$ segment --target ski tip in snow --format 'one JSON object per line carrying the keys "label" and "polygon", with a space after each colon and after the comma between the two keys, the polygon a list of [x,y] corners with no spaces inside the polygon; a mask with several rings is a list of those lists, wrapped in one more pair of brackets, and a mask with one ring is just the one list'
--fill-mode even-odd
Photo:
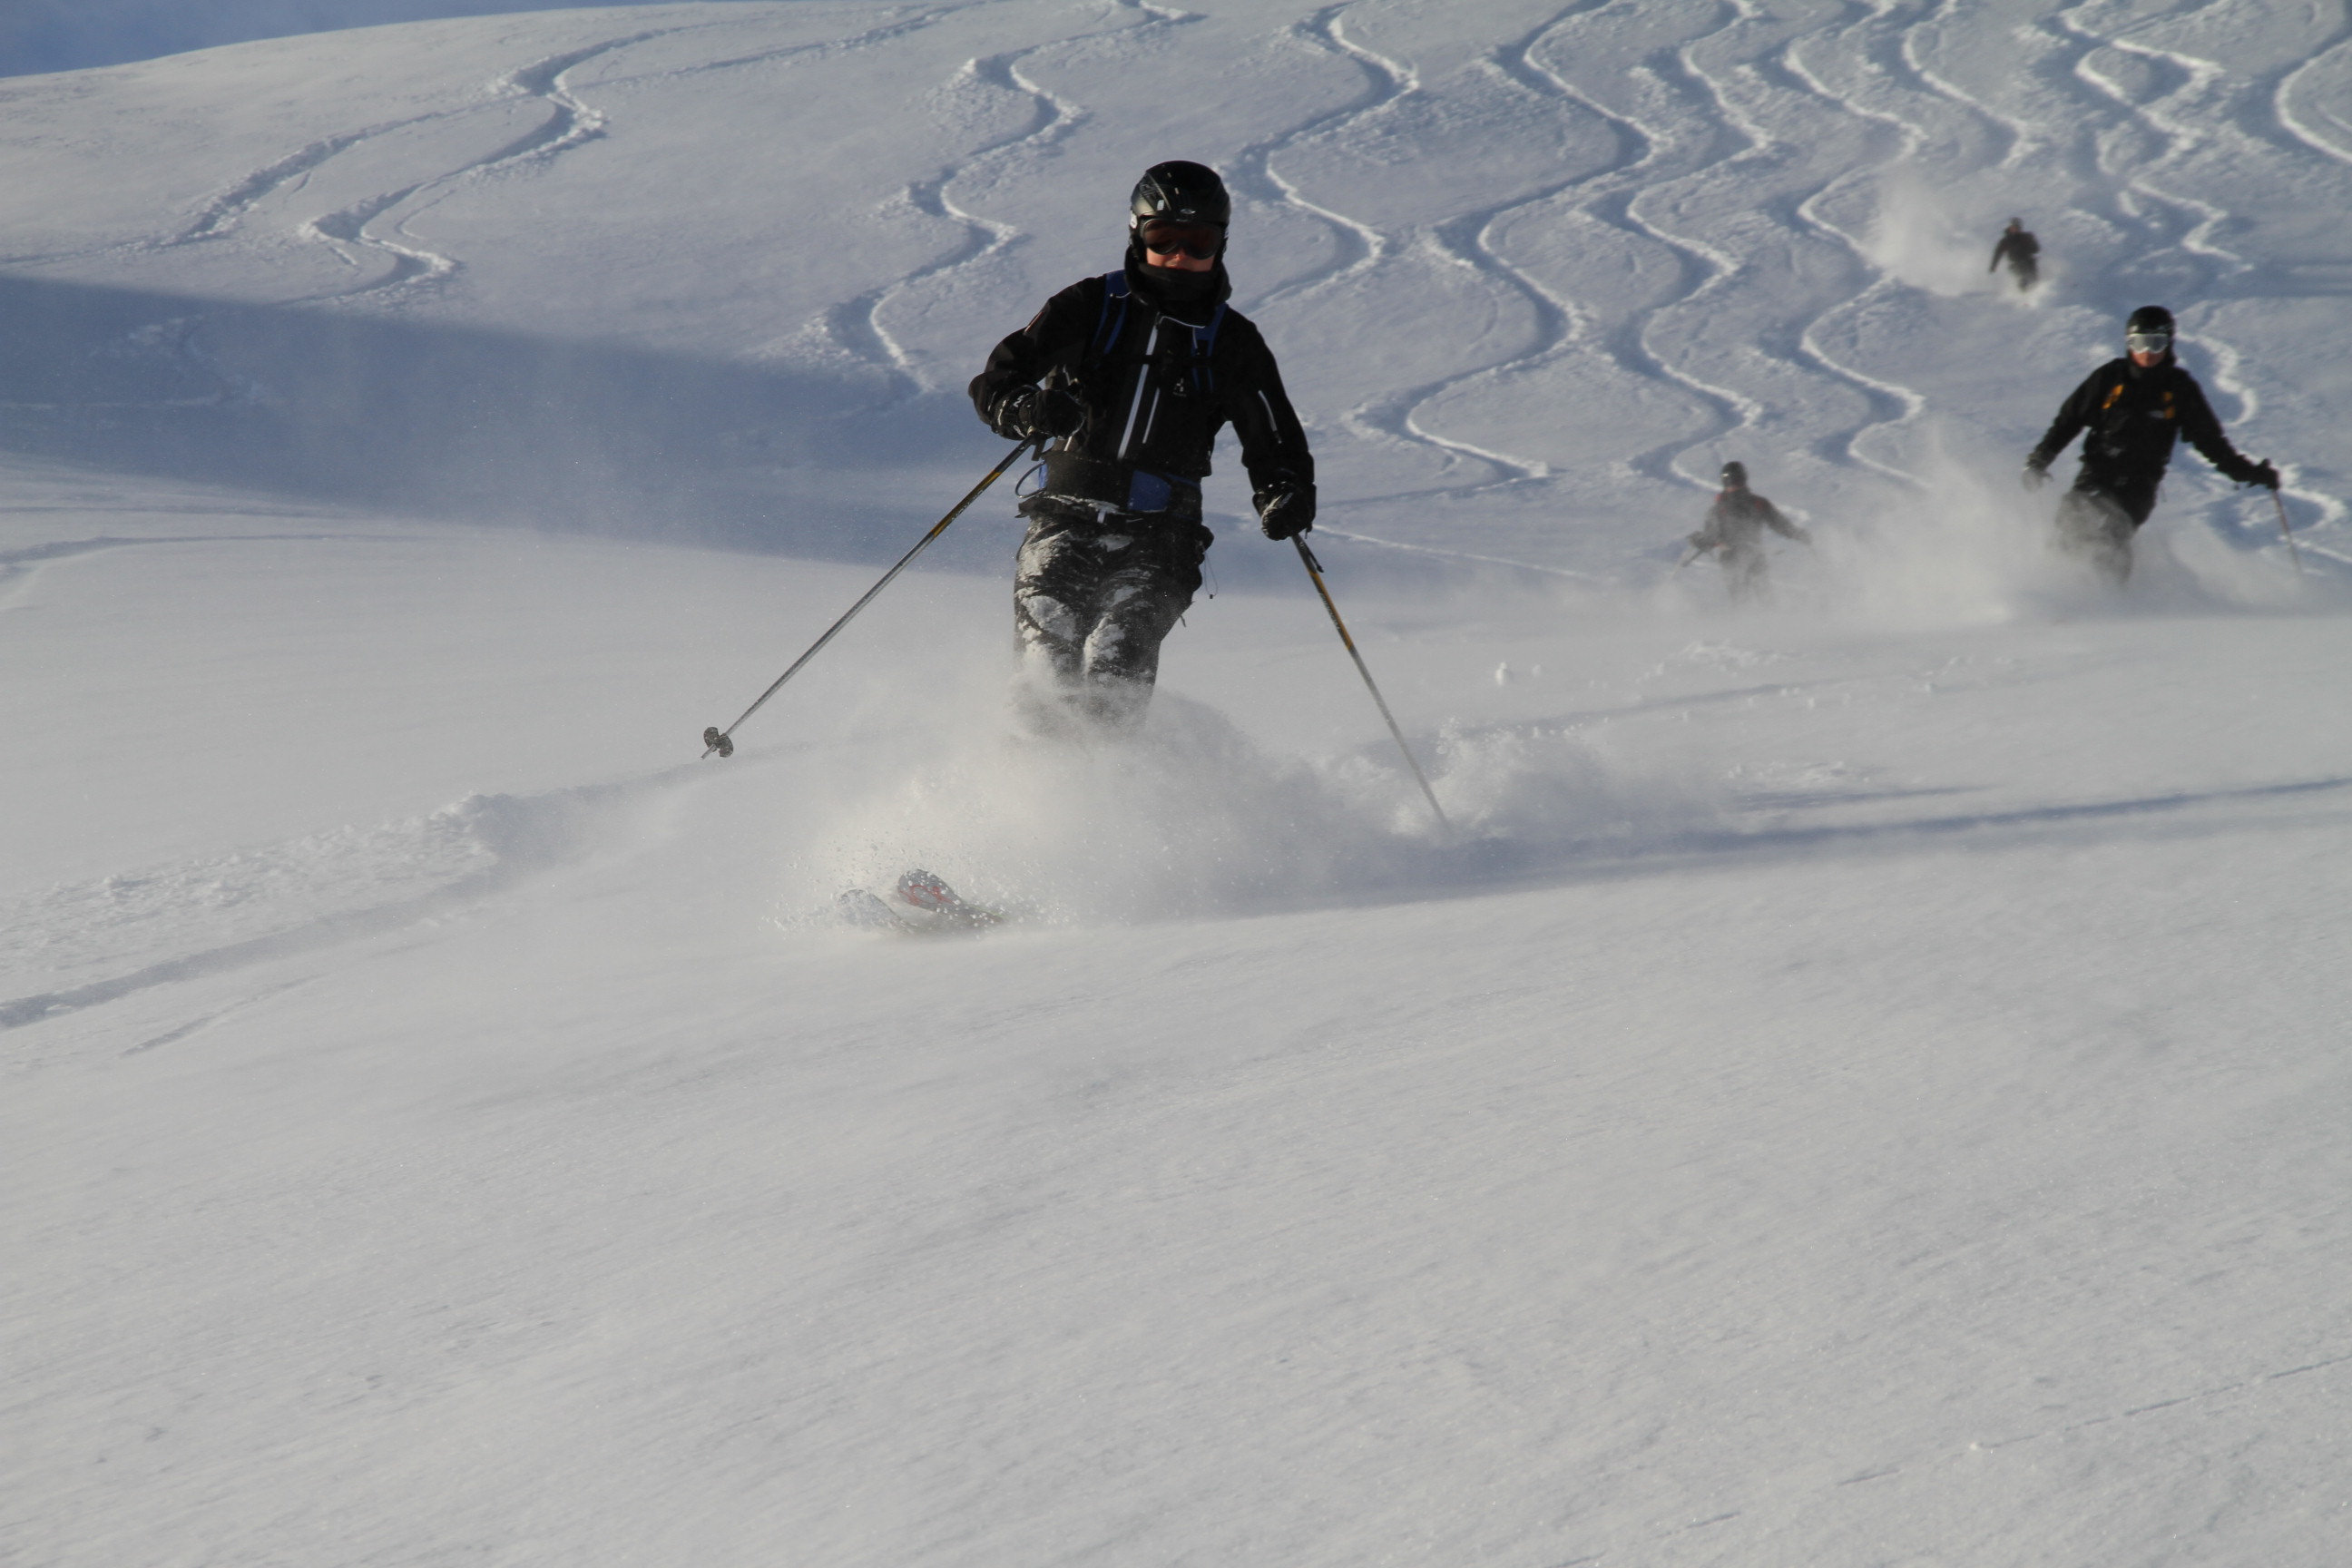
{"label": "ski tip in snow", "polygon": [[835,897],[835,914],[842,924],[898,934],[920,934],[978,931],[1006,922],[1007,912],[962,899],[944,879],[927,870],[915,868],[900,877],[887,900],[865,888],[848,889]]}

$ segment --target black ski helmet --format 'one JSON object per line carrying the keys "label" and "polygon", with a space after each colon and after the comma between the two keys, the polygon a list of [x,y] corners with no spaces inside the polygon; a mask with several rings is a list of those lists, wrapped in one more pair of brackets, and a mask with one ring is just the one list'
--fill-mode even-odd
{"label": "black ski helmet", "polygon": [[1746,489],[1748,483],[1748,475],[1743,464],[1736,460],[1724,463],[1720,476],[1721,486],[1727,489]]}
{"label": "black ski helmet", "polygon": [[1153,165],[1136,184],[1130,201],[1130,231],[1153,217],[1225,227],[1230,223],[1231,199],[1222,181],[1213,170],[1194,162],[1172,161]]}
{"label": "black ski helmet", "polygon": [[2176,331],[2174,318],[2166,308],[2155,305],[2142,306],[2133,311],[2126,322],[2126,334],[2141,332],[2159,332],[2171,336]]}

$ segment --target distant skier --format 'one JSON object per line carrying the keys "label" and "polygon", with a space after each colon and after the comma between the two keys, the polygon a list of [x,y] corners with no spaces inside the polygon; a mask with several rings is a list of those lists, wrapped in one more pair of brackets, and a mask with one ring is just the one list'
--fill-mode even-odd
{"label": "distant skier", "polygon": [[2280,477],[2270,462],[2251,460],[2234,450],[2194,377],[2176,363],[2173,353],[2174,321],[2163,306],[2145,306],[2134,311],[2126,321],[2126,354],[2095,369],[2067,398],[2041,441],[2026,459],[2021,481],[2032,491],[2047,482],[2049,467],[2077,433],[2087,429],[2078,477],[2059,507],[2055,524],[2061,547],[2085,557],[2119,584],[2128,577],[2132,564],[2132,537],[2152,511],[2177,437],[2184,436],[2217,469],[2233,481],[2277,489]]}
{"label": "distant skier", "polygon": [[1013,607],[1026,709],[1045,730],[1076,720],[1117,725],[1139,721],[1151,697],[1161,642],[1191,603],[1213,534],[1202,523],[1201,486],[1220,426],[1234,425],[1265,535],[1285,541],[1309,529],[1317,509],[1313,458],[1270,352],[1255,326],[1224,303],[1232,289],[1223,260],[1232,203],[1217,174],[1199,163],[1170,161],[1149,169],[1131,193],[1127,253],[1118,270],[1081,280],[1052,296],[1030,323],[1000,342],[969,390],[977,411],[995,432],[1010,438],[1052,437],[1042,488],[1020,504],[1030,524],[1017,558]]}
{"label": "distant skier", "polygon": [[1994,247],[1988,269],[1989,274],[1998,268],[2005,259],[2021,292],[2030,291],[2038,283],[2038,255],[2040,247],[2036,237],[2023,227],[2021,218],[2012,217]]}
{"label": "distant skier", "polygon": [[1767,559],[1761,544],[1765,528],[1802,543],[1811,543],[1809,531],[1789,521],[1769,500],[1748,489],[1745,465],[1732,460],[1724,464],[1720,477],[1721,489],[1707,512],[1703,529],[1685,539],[1692,551],[1685,562],[1701,553],[1718,552],[1732,600],[1740,602],[1761,598],[1769,590]]}

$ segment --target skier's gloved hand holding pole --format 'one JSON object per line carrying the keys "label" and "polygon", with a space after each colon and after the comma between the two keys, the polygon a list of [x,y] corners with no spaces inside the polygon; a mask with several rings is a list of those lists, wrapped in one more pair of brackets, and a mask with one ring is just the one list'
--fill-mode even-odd
{"label": "skier's gloved hand holding pole", "polygon": [[2253,462],[2233,477],[2238,483],[2255,485],[2266,489],[2272,493],[2279,526],[2297,574],[2303,571],[2300,554],[2290,525],[2281,492],[2282,479],[2273,464],[2266,459]]}
{"label": "skier's gloved hand holding pole", "polygon": [[1083,424],[1083,409],[1076,400],[1057,386],[1022,385],[1011,390],[998,402],[991,424],[997,434],[1010,439],[1028,441],[1060,438],[1076,433]]}
{"label": "skier's gloved hand holding pole", "polygon": [[2046,484],[2050,478],[2047,460],[2035,458],[2029,458],[2021,475],[2021,484],[2029,492],[2037,491]]}
{"label": "skier's gloved hand holding pole", "polygon": [[1316,493],[1313,486],[1286,476],[1255,490],[1252,500],[1260,516],[1262,531],[1267,539],[1276,541],[1293,539],[1310,531],[1316,512]]}

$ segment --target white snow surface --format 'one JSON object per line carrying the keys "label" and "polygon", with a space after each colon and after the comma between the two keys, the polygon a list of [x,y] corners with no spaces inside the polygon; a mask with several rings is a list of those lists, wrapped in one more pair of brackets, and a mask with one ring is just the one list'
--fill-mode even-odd
{"label": "white snow surface", "polygon": [[[2343,5],[1303,0],[757,0],[384,20],[488,7],[319,3],[243,29],[331,29],[0,83],[0,1561],[30,1564],[1792,1564],[2340,1565],[2352,1541],[2352,532],[2343,430],[2352,407],[2352,34]],[[1318,449],[1329,584],[1457,831],[1437,827],[1290,550],[1256,537],[1230,439],[1208,493],[1220,540],[1142,733],[1081,745],[1024,740],[1007,712],[1012,494],[993,490],[711,761],[696,753],[1003,454],[962,398],[984,351],[1055,288],[1116,263],[1129,184],[1164,157],[1213,163],[1234,185],[1235,303],[1266,331]],[[2121,592],[2052,556],[2017,464],[2143,302],[2165,302],[2232,439],[2283,468],[2284,516],[2182,450]],[[1774,603],[1734,612],[1711,564],[1674,564],[1727,458],[1816,536],[1776,548]],[[838,924],[832,899],[915,865],[1019,917],[978,935],[906,939]],[[2008,216],[2043,238],[2046,286],[2021,299],[1983,266]]]}

